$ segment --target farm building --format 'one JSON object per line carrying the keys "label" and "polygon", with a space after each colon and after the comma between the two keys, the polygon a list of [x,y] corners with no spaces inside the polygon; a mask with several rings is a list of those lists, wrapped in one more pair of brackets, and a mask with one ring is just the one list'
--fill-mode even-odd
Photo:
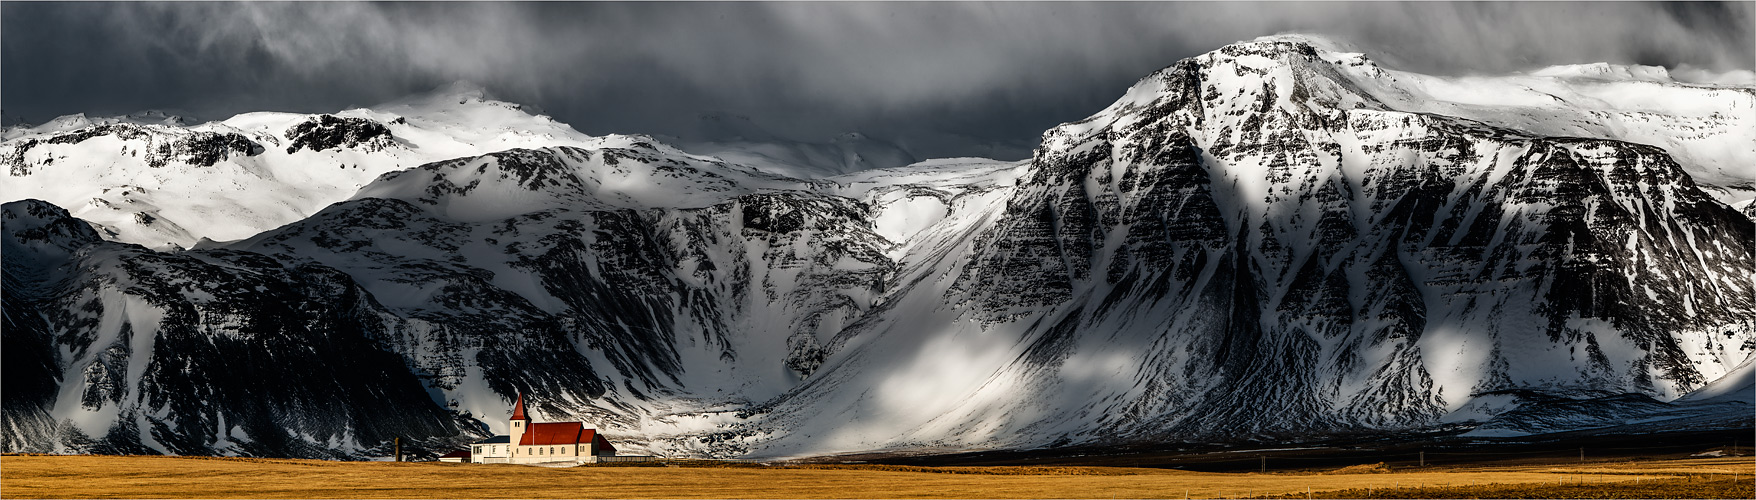
{"label": "farm building", "polygon": [[500,435],[472,443],[469,461],[476,463],[509,463],[526,464],[568,462],[577,463],[594,463],[601,457],[615,456],[616,450],[602,435],[578,422],[532,423],[526,412],[521,393],[515,403],[510,421],[510,435]]}

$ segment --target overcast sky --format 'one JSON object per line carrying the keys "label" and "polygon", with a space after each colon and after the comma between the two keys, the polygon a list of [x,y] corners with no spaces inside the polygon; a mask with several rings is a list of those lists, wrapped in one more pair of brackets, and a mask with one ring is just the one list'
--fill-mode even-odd
{"label": "overcast sky", "polygon": [[921,156],[986,155],[1013,159],[1027,155],[1044,129],[1089,115],[1116,99],[1134,80],[1164,66],[1235,41],[1284,32],[1322,33],[1359,46],[1391,67],[1443,74],[1512,72],[1553,64],[1601,61],[1665,65],[1691,75],[1756,68],[1756,3],[1155,3],[196,3],[62,3],[0,2],[0,106],[8,118],[39,122],[70,112],[111,115],[147,109],[174,109],[212,120],[252,110],[320,112],[375,104],[459,79],[479,83],[502,99],[534,105],[587,133],[685,134],[705,111],[738,113],[784,136],[816,141],[846,130],[897,140]]}

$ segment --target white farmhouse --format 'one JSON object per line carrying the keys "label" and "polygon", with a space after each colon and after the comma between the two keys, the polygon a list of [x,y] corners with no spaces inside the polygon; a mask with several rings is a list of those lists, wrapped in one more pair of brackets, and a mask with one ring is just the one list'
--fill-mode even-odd
{"label": "white farmhouse", "polygon": [[530,423],[521,394],[516,401],[510,421],[510,435],[499,435],[471,444],[470,461],[476,463],[505,463],[528,464],[565,462],[570,463],[596,463],[599,457],[615,456],[615,448],[602,436],[593,429],[585,428],[581,422]]}

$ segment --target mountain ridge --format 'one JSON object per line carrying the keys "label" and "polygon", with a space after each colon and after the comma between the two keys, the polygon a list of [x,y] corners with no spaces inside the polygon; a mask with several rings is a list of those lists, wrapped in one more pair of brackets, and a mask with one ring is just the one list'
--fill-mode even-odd
{"label": "mountain ridge", "polygon": [[[586,420],[631,452],[703,456],[796,456],[870,450],[1024,448],[1067,444],[1292,438],[1339,433],[1392,433],[1463,424],[1497,432],[1544,432],[1561,413],[1582,427],[1635,418],[1699,418],[1744,410],[1747,401],[1698,405],[1689,395],[1746,374],[1756,342],[1751,220],[1702,187],[1667,148],[1608,138],[1558,136],[1515,128],[1524,113],[1437,114],[1385,89],[1380,78],[1412,78],[1306,37],[1273,37],[1229,45],[1146,76],[1104,111],[1048,130],[1030,161],[940,160],[816,179],[795,179],[679,150],[638,135],[487,151],[374,174],[351,196],[249,237],[169,254],[111,241],[46,201],[7,203],[7,366],[48,366],[57,377],[7,376],[7,449],[369,457],[392,431],[438,447],[499,431],[510,394],[525,393],[536,415]],[[270,421],[167,391],[175,386],[230,393],[251,373],[194,353],[148,349],[206,338],[292,338],[269,320],[293,317],[345,352],[311,357],[316,375],[360,373],[398,364],[395,407],[327,419],[324,400],[277,395],[298,424]],[[309,136],[314,149],[391,155],[428,142],[383,111],[364,110],[327,121],[341,133]],[[1688,409],[1593,415],[1600,403],[1543,406],[1627,393]],[[185,381],[165,366],[209,367],[217,376]],[[520,110],[484,101],[469,109],[525,120]],[[450,137],[498,137],[503,132],[455,130]],[[430,121],[463,124],[475,118],[441,113]],[[232,355],[258,359],[269,354],[233,345]],[[344,393],[378,386],[339,383]]]}

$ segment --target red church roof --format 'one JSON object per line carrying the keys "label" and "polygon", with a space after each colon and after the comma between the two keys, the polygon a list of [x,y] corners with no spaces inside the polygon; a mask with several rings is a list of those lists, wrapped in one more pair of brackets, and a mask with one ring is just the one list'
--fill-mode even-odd
{"label": "red church roof", "polygon": [[511,420],[528,420],[528,418],[525,414],[525,408],[522,397],[522,393],[520,392],[517,397]]}
{"label": "red church roof", "polygon": [[558,423],[538,423],[530,424],[522,436],[519,445],[565,445],[590,443],[595,434],[594,430],[584,429],[581,422],[560,422]]}
{"label": "red church roof", "polygon": [[[601,435],[597,434],[595,430],[585,428],[581,422],[556,422],[554,423],[532,423],[527,426],[519,441],[518,445],[566,445],[595,443],[597,453],[615,452],[615,448]],[[517,398],[511,420],[528,420],[521,392]]]}
{"label": "red church roof", "polygon": [[596,434],[594,430],[587,430],[586,432],[593,434],[596,445],[596,452],[601,454],[606,453],[611,453],[615,452],[615,448],[600,434]]}

